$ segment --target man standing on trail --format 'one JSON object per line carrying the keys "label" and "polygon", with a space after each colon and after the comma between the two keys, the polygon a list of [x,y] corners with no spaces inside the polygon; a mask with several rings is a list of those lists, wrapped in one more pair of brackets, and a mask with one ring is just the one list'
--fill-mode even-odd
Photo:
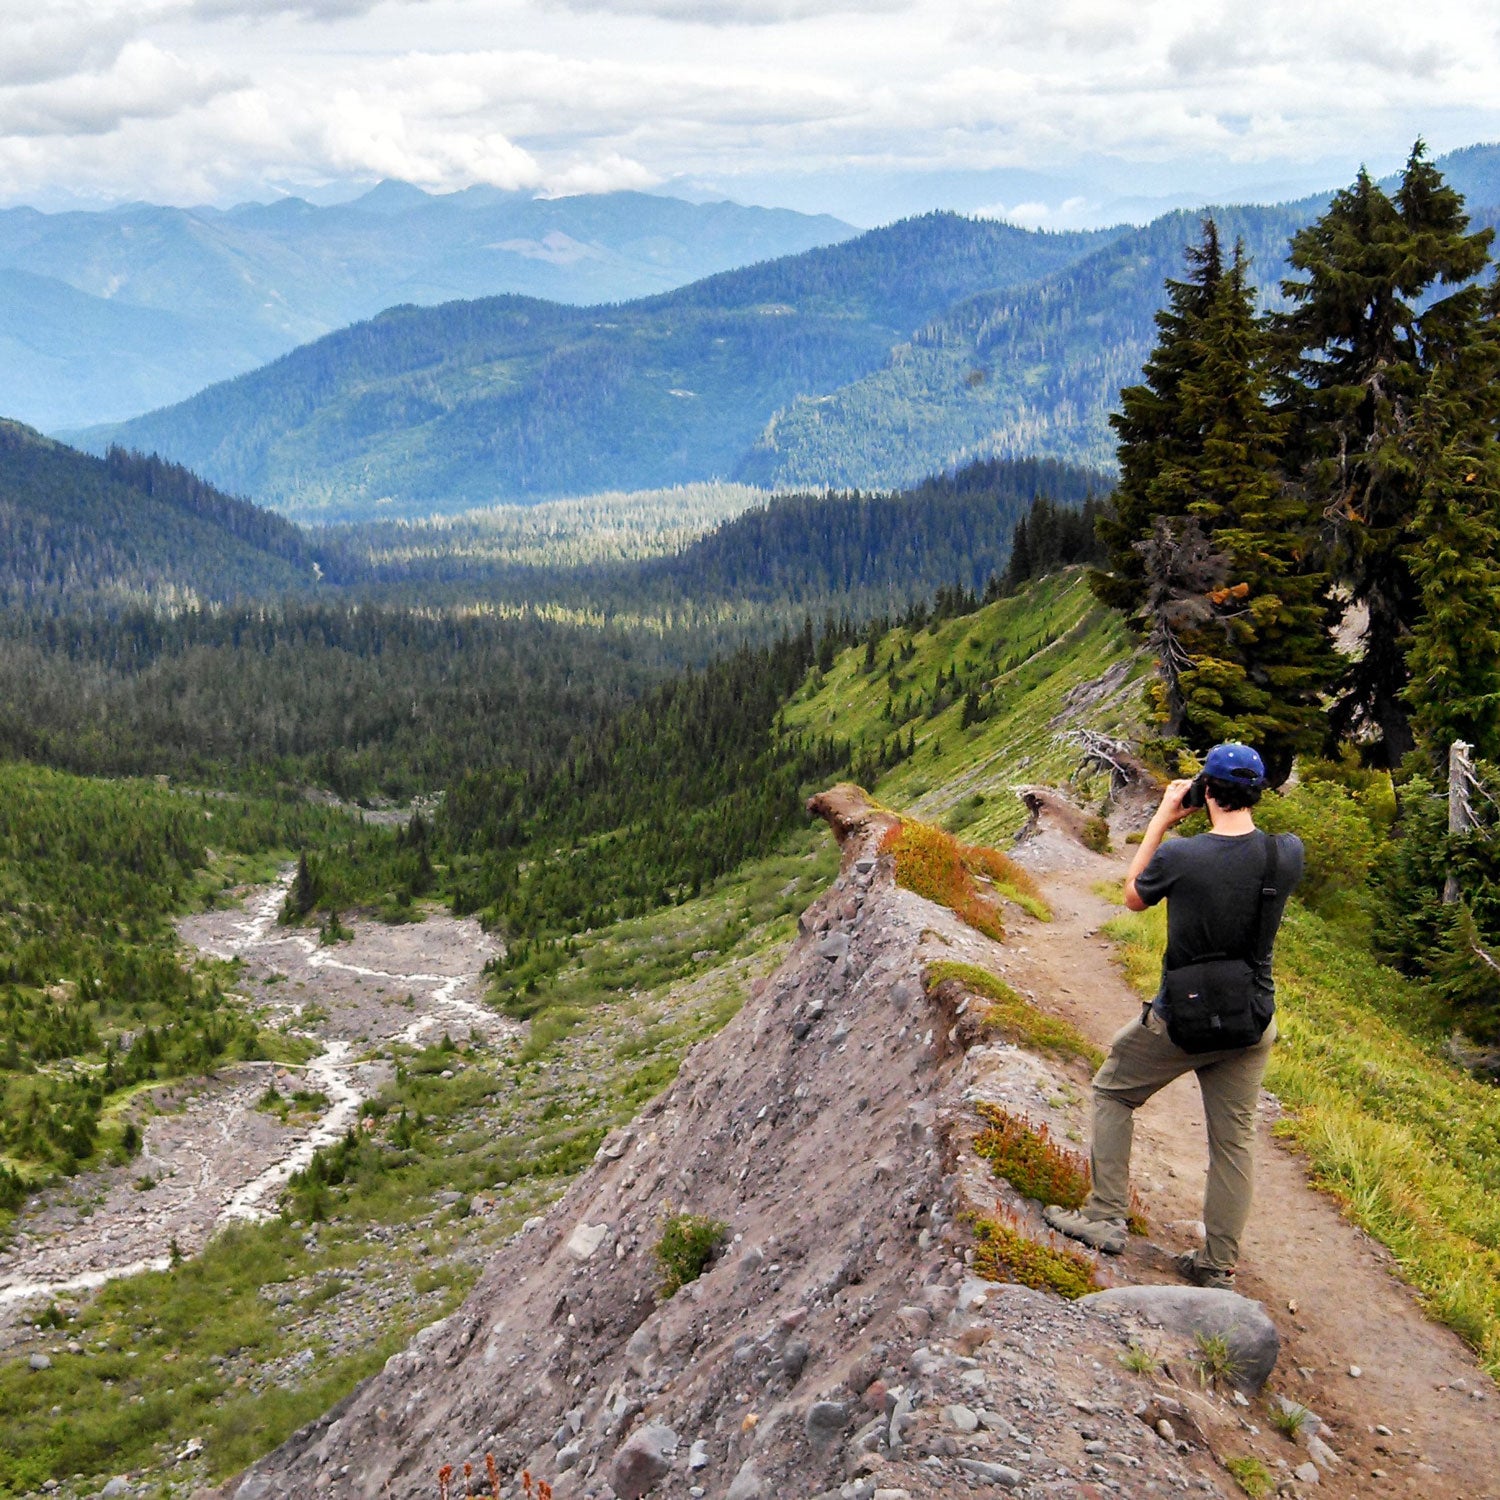
{"label": "man standing on trail", "polygon": [[[1251,810],[1265,788],[1264,765],[1254,749],[1232,742],[1213,747],[1198,778],[1171,782],[1148,826],[1125,879],[1125,905],[1140,912],[1166,898],[1168,931],[1161,988],[1141,1016],[1119,1032],[1093,1082],[1092,1191],[1080,1211],[1049,1204],[1044,1217],[1054,1229],[1113,1255],[1125,1248],[1134,1112],[1162,1087],[1189,1070],[1197,1074],[1207,1121],[1209,1168],[1203,1215],[1207,1246],[1176,1257],[1179,1273],[1199,1287],[1230,1288],[1252,1196],[1254,1126],[1259,1090],[1276,1033],[1271,958],[1274,939],[1289,895],[1303,873],[1303,845],[1295,835],[1272,835],[1256,830]],[[1164,843],[1165,834],[1199,806],[1206,806],[1212,831]],[[1214,1027],[1235,1045],[1214,1047]],[[1233,1010],[1242,991],[1242,1014]]]}

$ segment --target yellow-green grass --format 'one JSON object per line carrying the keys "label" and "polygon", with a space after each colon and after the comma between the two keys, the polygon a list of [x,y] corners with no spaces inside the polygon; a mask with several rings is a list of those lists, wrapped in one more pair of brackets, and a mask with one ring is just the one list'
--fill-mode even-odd
{"label": "yellow-green grass", "polygon": [[1244,1493],[1256,1500],[1272,1494],[1275,1488],[1275,1479],[1271,1472],[1261,1460],[1253,1456],[1238,1456],[1225,1459],[1225,1467]]}
{"label": "yellow-green grass", "polygon": [[[1095,604],[1080,570],[1072,569],[1034,584],[1020,594],[922,630],[892,629],[877,649],[878,671],[865,673],[863,645],[842,652],[826,674],[813,673],[783,717],[787,730],[847,737],[857,756],[899,735],[904,745],[909,731],[915,738],[916,754],[885,772],[870,790],[884,803],[908,808],[929,819],[939,819],[960,808],[964,835],[982,843],[1003,844],[1020,829],[1027,812],[1011,790],[1017,782],[1063,782],[1078,770],[1078,749],[1058,737],[1067,723],[1067,696],[1134,654],[1135,649],[1117,616]],[[938,673],[953,668],[982,687],[988,716],[964,730],[960,700],[933,717],[900,718],[902,699],[931,688]],[[1087,717],[1090,728],[1128,732],[1138,715],[1140,693],[1128,686],[1110,708]],[[895,651],[897,719],[884,716],[891,683],[885,667]],[[1080,787],[1084,796],[1102,795],[1106,782],[1096,777]]]}
{"label": "yellow-green grass", "polygon": [[924,972],[924,981],[929,991],[949,979],[990,1002],[983,1019],[987,1028],[1007,1041],[1026,1050],[1038,1051],[1064,1058],[1079,1058],[1095,1069],[1103,1062],[1103,1053],[1067,1022],[1044,1012],[1019,995],[1001,979],[979,966],[956,961],[942,960],[929,965]]}
{"label": "yellow-green grass", "polygon": [[[1374,960],[1354,929],[1321,918],[1292,903],[1277,945],[1278,1029],[1267,1085],[1290,1111],[1277,1131],[1295,1143],[1308,1162],[1314,1181],[1339,1201],[1349,1217],[1387,1246],[1432,1313],[1472,1344],[1490,1374],[1500,1378],[1500,1091],[1452,1065],[1441,1053],[1446,1018],[1427,991]],[[1104,929],[1123,947],[1127,973],[1144,996],[1156,988],[1165,929],[1163,908],[1119,916]]]}

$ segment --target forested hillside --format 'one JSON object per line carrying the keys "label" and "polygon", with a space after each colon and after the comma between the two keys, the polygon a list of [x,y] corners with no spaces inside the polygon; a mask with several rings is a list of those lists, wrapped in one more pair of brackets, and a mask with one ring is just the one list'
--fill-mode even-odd
{"label": "forested hillside", "polygon": [[318,580],[323,554],[311,538],[279,516],[217,492],[183,468],[117,452],[102,460],[58,444],[17,423],[0,420],[0,604],[7,608],[86,609],[136,604],[166,607],[312,589]]}
{"label": "forested hillside", "polygon": [[0,427],[0,490],[11,541],[0,580],[0,749],[77,772],[172,775],[240,784],[312,783],[352,797],[435,791],[469,769],[498,765],[530,775],[569,756],[579,738],[666,675],[738,646],[798,634],[806,617],[852,621],[904,609],[947,586],[979,591],[1007,564],[1013,527],[1040,492],[1073,507],[1102,488],[1101,476],[1051,463],[985,463],[896,496],[787,496],[743,513],[675,554],[564,566],[474,551],[472,528],[433,525],[321,534],[213,490],[182,469],[118,452],[93,460],[13,425]]}
{"label": "forested hillside", "polygon": [[702,204],[632,192],[545,199],[483,187],[437,197],[400,182],[386,182],[352,202],[320,208],[294,197],[223,210],[132,204],[101,212],[41,213],[25,207],[0,211],[0,390],[0,409],[48,430],[122,418],[183,398],[211,382],[255,367],[294,346],[391,306],[515,292],[580,305],[653,294],[724,269],[837,241],[857,232],[834,218],[724,203]]}
{"label": "forested hillside", "polygon": [[[1196,238],[1201,215],[1178,212],[1133,231],[1034,286],[967,299],[895,349],[882,369],[820,400],[798,402],[776,415],[737,475],[766,485],[910,483],[929,472],[987,454],[1045,454],[1100,466],[1112,466],[1115,441],[1107,421],[1122,386],[1133,380],[1151,344],[1164,281],[1179,267],[1184,246]],[[1266,305],[1277,304],[1289,239],[1327,200],[1311,200],[1287,206],[1211,209],[1228,244],[1242,237]]]}
{"label": "forested hillside", "polygon": [[776,409],[804,393],[830,391],[882,365],[889,347],[963,297],[987,288],[1017,286],[1084,254],[1098,235],[1037,235],[996,223],[936,213],[864,235],[850,242],[715,277],[661,297],[607,309],[580,309],[516,297],[398,309],[307,346],[254,373],[215,387],[174,408],[86,436],[99,452],[110,442],[169,456],[224,487],[303,518],[330,520],[449,511],[500,501],[663,486],[730,474]]}
{"label": "forested hillside", "polygon": [[544,603],[593,618],[675,621],[677,631],[694,624],[760,634],[796,626],[805,611],[847,613],[857,618],[904,608],[951,585],[978,592],[1007,567],[1016,526],[1039,494],[1073,509],[1108,492],[1109,476],[1053,460],[982,461],[895,494],[790,494],[764,499],[676,550],[656,556],[559,565],[536,546],[525,562],[487,549],[480,520],[452,527],[441,521],[338,529],[336,536],[349,568],[368,557],[375,580],[364,591],[387,601],[463,604],[477,600],[519,607]]}

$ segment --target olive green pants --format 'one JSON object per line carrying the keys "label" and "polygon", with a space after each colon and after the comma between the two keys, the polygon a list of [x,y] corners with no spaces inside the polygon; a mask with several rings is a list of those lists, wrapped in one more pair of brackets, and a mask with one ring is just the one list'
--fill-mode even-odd
{"label": "olive green pants", "polygon": [[1192,1070],[1197,1075],[1207,1122],[1209,1164],[1203,1216],[1208,1241],[1203,1263],[1227,1271],[1234,1268],[1253,1196],[1253,1158],[1256,1106],[1276,1031],[1274,1019],[1259,1043],[1253,1047],[1191,1055],[1171,1043],[1162,1020],[1154,1015],[1133,1021],[1114,1036],[1108,1056],[1093,1080],[1092,1190],[1083,1210],[1090,1219],[1124,1219],[1129,1208],[1129,1174],[1135,1110],[1171,1081]]}

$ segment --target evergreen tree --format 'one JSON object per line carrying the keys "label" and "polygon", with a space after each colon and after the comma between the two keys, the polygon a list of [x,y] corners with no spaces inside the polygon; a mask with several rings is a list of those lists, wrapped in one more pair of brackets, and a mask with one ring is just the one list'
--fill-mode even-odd
{"label": "evergreen tree", "polygon": [[[1461,195],[1445,184],[1417,142],[1393,201],[1362,170],[1352,186],[1336,195],[1325,215],[1293,238],[1289,260],[1296,274],[1281,284],[1294,308],[1276,321],[1288,373],[1287,404],[1295,419],[1292,441],[1296,467],[1310,501],[1327,518],[1330,566],[1347,587],[1350,600],[1368,611],[1362,651],[1350,659],[1330,722],[1335,738],[1361,734],[1378,740],[1377,758],[1394,767],[1413,745],[1406,698],[1408,636],[1420,610],[1419,587],[1410,568],[1422,484],[1410,443],[1410,424],[1435,367],[1461,347],[1478,306],[1478,290],[1466,285],[1487,263],[1491,231],[1470,232]],[[1434,301],[1434,287],[1459,288]]]}
{"label": "evergreen tree", "polygon": [[1092,577],[1096,595],[1123,611],[1150,641],[1160,665],[1155,700],[1165,734],[1201,749],[1223,739],[1242,739],[1260,747],[1273,783],[1284,780],[1298,751],[1312,748],[1321,737],[1320,693],[1334,673],[1332,658],[1322,638],[1324,578],[1310,566],[1311,525],[1303,500],[1284,485],[1280,464],[1286,421],[1267,406],[1272,345],[1256,317],[1242,248],[1226,267],[1216,229],[1209,220],[1201,244],[1188,250],[1189,278],[1168,286],[1169,307],[1158,320],[1162,335],[1146,366],[1146,383],[1122,392],[1122,413],[1116,418],[1122,477],[1114,512],[1098,524],[1112,567]]}
{"label": "evergreen tree", "polygon": [[1228,579],[1209,593],[1213,630],[1199,631],[1181,684],[1186,706],[1182,734],[1199,749],[1231,738],[1259,746],[1272,784],[1284,782],[1297,753],[1315,748],[1323,736],[1321,695],[1337,668],[1323,631],[1325,578],[1308,564],[1314,530],[1302,499],[1285,486],[1279,465],[1285,423],[1266,404],[1270,340],[1255,315],[1242,252],[1237,246],[1233,262],[1221,275],[1196,337],[1200,357],[1182,379],[1179,392],[1183,425],[1199,437],[1200,452],[1163,475],[1163,493],[1176,493],[1186,513],[1199,519],[1216,550],[1228,556]]}
{"label": "evergreen tree", "polygon": [[1433,373],[1414,427],[1413,450],[1422,485],[1413,529],[1418,539],[1410,563],[1421,603],[1406,657],[1411,679],[1405,691],[1417,732],[1436,756],[1456,739],[1466,740],[1487,760],[1500,760],[1500,440],[1500,289],[1490,288],[1485,313],[1467,343]]}
{"label": "evergreen tree", "polygon": [[1031,552],[1027,519],[1024,515],[1017,523],[1013,536],[1011,552],[1007,567],[1004,586],[1007,593],[1013,592],[1033,575],[1033,561]]}
{"label": "evergreen tree", "polygon": [[1212,219],[1204,221],[1202,243],[1186,248],[1187,279],[1166,282],[1167,306],[1154,315],[1159,337],[1143,368],[1143,382],[1120,391],[1121,410],[1109,418],[1117,435],[1120,472],[1112,512],[1100,518],[1097,532],[1108,552],[1108,571],[1095,571],[1089,582],[1100,601],[1125,613],[1138,627],[1147,628],[1140,611],[1146,595],[1145,565],[1137,545],[1151,536],[1157,516],[1176,514],[1160,492],[1160,476],[1197,448],[1192,434],[1183,431],[1180,390],[1196,359],[1199,327],[1210,306],[1223,270],[1217,227]]}

